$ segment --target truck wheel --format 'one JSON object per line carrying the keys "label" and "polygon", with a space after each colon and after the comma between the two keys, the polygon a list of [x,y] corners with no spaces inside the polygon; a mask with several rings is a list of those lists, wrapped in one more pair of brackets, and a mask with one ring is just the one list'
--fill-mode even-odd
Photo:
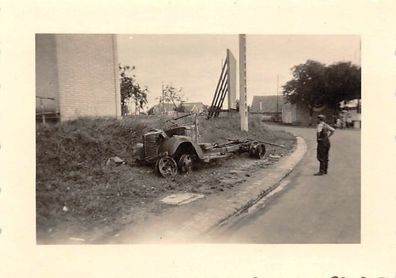
{"label": "truck wheel", "polygon": [[155,167],[157,172],[162,176],[166,178],[173,177],[177,174],[177,165],[175,161],[172,157],[168,156],[164,156],[157,160]]}
{"label": "truck wheel", "polygon": [[193,164],[193,160],[191,155],[189,154],[184,154],[182,155],[181,155],[178,162],[178,166],[180,173],[190,173],[192,170]]}
{"label": "truck wheel", "polygon": [[261,159],[265,156],[266,152],[266,149],[264,144],[260,143],[252,143],[250,147],[249,154],[252,157],[257,159]]}

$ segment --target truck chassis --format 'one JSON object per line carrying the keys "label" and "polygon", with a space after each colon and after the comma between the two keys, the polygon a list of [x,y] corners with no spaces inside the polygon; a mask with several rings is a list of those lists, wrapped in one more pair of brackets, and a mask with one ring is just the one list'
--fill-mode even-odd
{"label": "truck chassis", "polygon": [[251,158],[262,159],[266,153],[266,148],[264,143],[249,139],[245,140],[228,140],[228,142],[220,144],[214,143],[197,143],[197,126],[175,126],[166,130],[154,129],[148,132],[143,135],[143,144],[141,147],[139,161],[148,164],[154,165],[155,172],[163,177],[173,177],[179,173],[188,173],[192,171],[194,165],[198,163],[208,163],[214,160],[223,159],[229,157],[234,154],[248,153]]}

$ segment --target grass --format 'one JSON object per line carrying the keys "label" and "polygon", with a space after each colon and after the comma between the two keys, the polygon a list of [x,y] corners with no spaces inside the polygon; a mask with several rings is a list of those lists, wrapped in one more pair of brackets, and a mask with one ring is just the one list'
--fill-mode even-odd
{"label": "grass", "polygon": [[[82,231],[91,229],[106,224],[112,226],[120,217],[131,213],[131,209],[150,203],[170,191],[185,190],[194,186],[180,183],[170,183],[164,179],[154,176],[150,169],[135,166],[134,145],[142,140],[142,135],[151,128],[162,128],[170,123],[166,119],[156,116],[140,116],[127,118],[122,120],[86,118],[53,125],[38,125],[36,129],[36,193],[37,227],[38,237],[45,234],[54,229],[77,229]],[[291,149],[294,143],[294,137],[284,132],[274,132],[267,130],[258,117],[251,117],[249,123],[249,133],[239,131],[239,118],[234,116],[208,120],[200,118],[200,142],[222,142],[228,139],[247,138],[285,144]],[[128,164],[118,167],[110,167],[106,166],[107,159],[113,156],[118,156],[125,160]]]}

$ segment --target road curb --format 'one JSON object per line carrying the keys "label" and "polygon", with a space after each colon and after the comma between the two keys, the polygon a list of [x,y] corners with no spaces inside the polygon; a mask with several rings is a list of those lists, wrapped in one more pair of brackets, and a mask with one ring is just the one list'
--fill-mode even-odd
{"label": "road curb", "polygon": [[[297,141],[295,149],[292,154],[286,157],[283,161],[279,161],[280,165],[277,167],[283,170],[279,177],[274,179],[272,184],[268,186],[258,194],[252,196],[250,200],[243,205],[233,211],[232,213],[221,219],[214,225],[209,228],[205,233],[209,233],[221,226],[225,225],[228,221],[230,219],[248,211],[249,209],[276,189],[282,182],[294,169],[299,163],[302,159],[307,151],[307,147],[306,143],[304,139],[300,137],[296,137]],[[255,178],[260,179],[261,174],[254,177]]]}

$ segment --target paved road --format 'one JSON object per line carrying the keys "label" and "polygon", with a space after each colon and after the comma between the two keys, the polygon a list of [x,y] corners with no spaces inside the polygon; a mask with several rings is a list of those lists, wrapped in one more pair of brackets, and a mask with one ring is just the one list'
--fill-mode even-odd
{"label": "paved road", "polygon": [[[318,169],[319,164],[316,159],[316,151],[315,130],[307,128],[281,127],[303,138],[307,141],[308,150],[305,156],[289,177],[284,181],[288,183],[285,189],[268,201],[266,205],[258,205],[254,212],[234,220],[232,225],[228,227],[215,237],[217,242],[240,243],[360,243],[360,131],[354,130],[337,130],[331,139],[329,170],[328,176],[312,176]],[[280,128],[275,125],[270,128]]]}

